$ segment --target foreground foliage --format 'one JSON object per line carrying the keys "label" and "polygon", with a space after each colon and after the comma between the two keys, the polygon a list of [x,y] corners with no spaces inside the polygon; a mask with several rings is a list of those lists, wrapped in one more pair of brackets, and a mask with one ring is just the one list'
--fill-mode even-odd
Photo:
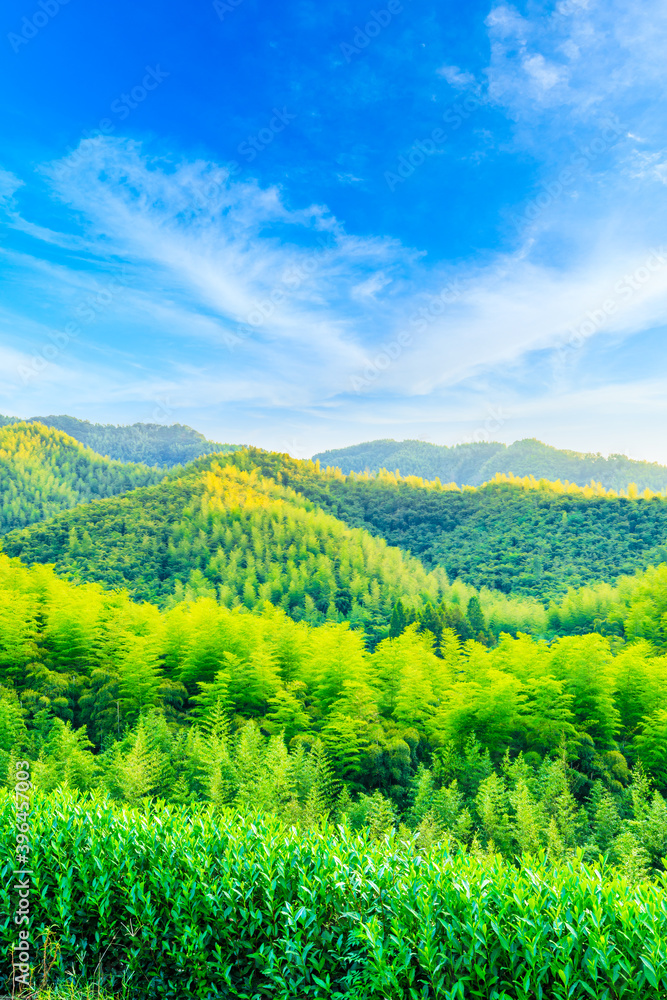
{"label": "foreground foliage", "polygon": [[[378,841],[327,826],[309,831],[285,827],[272,820],[204,809],[120,810],[101,800],[84,802],[67,793],[36,799],[32,820],[34,886],[32,936],[37,949],[49,930],[60,945],[51,977],[65,979],[68,970],[91,982],[125,990],[129,997],[161,996],[165,1000],[192,998],[351,998],[357,1000],[396,998],[554,1000],[658,998],[667,988],[667,906],[663,881],[630,883],[612,868],[586,866],[577,858],[554,864],[545,856],[525,857],[516,868],[493,854],[450,854],[442,848],[427,852],[394,836]],[[1,795],[0,859],[11,866],[10,797]],[[13,904],[6,879],[1,890],[3,912],[9,914]],[[6,920],[0,932],[4,948],[13,944],[13,931]]]}

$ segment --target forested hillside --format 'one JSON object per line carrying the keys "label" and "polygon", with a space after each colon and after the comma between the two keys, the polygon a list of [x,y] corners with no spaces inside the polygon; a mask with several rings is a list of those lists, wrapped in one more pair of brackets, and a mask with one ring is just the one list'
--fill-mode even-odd
{"label": "forested hillside", "polygon": [[[500,606],[502,596],[537,599],[545,604],[572,589],[634,573],[667,558],[667,499],[649,492],[618,496],[597,485],[581,489],[567,484],[499,476],[480,488],[460,488],[392,474],[348,476],[279,454],[249,448],[223,457],[205,456],[174,473],[104,460],[59,432],[20,423],[0,429],[0,474],[3,478],[2,530],[8,532],[4,550],[28,561],[51,561],[66,575],[129,588],[137,598],[160,601],[192,594],[217,594],[226,605],[238,599],[250,608],[266,599],[314,621],[335,613],[356,622],[386,621],[396,598],[435,603],[446,596],[447,581],[463,585],[461,605],[481,590],[488,624],[497,636],[501,627],[514,631],[527,619],[535,621],[534,611]],[[389,577],[364,556],[352,574],[337,568],[349,558],[340,546],[366,552],[378,550],[377,566],[390,559],[403,582],[387,589]],[[404,573],[399,553],[385,544],[415,555],[430,572],[445,570],[436,586],[423,584],[427,574],[416,561]],[[64,509],[68,514],[40,527],[38,523]],[[108,497],[107,503],[76,507],[96,497]],[[371,597],[372,576],[383,597]],[[342,523],[375,536],[346,532]],[[364,613],[359,617],[360,593],[366,592]],[[155,484],[137,493],[127,491],[144,484]],[[230,498],[246,497],[237,510]],[[317,570],[318,559],[329,568]]]}
{"label": "forested hillside", "polygon": [[[151,466],[171,466],[185,464],[202,455],[231,452],[242,446],[210,442],[200,433],[187,426],[140,423],[124,426],[95,424],[64,415],[29,418],[28,423],[39,423],[61,431],[103,456],[122,461],[140,463]],[[0,426],[19,423],[18,419],[0,416]]]}
{"label": "forested hillside", "polygon": [[[597,982],[586,957],[599,924],[601,948],[614,946],[604,979],[619,984],[618,956],[623,953],[625,996],[649,996],[661,933],[656,901],[667,859],[667,565],[618,576],[663,555],[666,499],[503,476],[476,490],[392,475],[347,475],[256,449],[202,458],[171,472],[104,460],[62,433],[32,424],[4,428],[5,513],[17,496],[31,517],[45,517],[51,504],[69,507],[45,521],[4,535],[0,574],[0,854],[14,865],[17,843],[7,785],[31,779],[30,862],[35,884],[35,939],[62,979],[76,966],[83,980],[126,991],[128,970],[150,977],[173,1000],[230,988],[248,997],[296,983],[314,997],[332,984],[382,983],[378,997],[443,982],[450,994],[468,971],[471,944],[443,944],[437,956],[423,933],[445,911],[443,935],[456,921],[494,924],[493,936],[474,954],[497,969],[506,920],[507,996],[527,1000],[533,987],[514,989],[519,965],[524,983],[567,983],[566,961],[531,973],[538,949],[545,963],[568,930],[568,950]],[[105,933],[103,955],[88,948],[92,927]],[[486,963],[475,974],[481,996],[489,979]],[[226,938],[229,905],[240,915]],[[382,538],[419,552],[431,567]],[[284,945],[285,964],[266,958]],[[10,889],[2,886],[0,901],[9,913]],[[299,941],[304,961],[292,960]],[[3,948],[12,935],[0,927]]]}
{"label": "forested hillside", "polygon": [[582,486],[593,481],[601,483],[606,489],[624,490],[634,482],[642,492],[646,488],[661,492],[667,491],[667,467],[654,463],[631,460],[622,455],[603,456],[556,449],[533,439],[526,439],[507,446],[498,442],[460,444],[452,447],[440,446],[416,440],[396,441],[385,439],[316,454],[313,458],[324,466],[339,467],[344,473],[387,470],[398,471],[404,476],[414,475],[429,480],[439,478],[441,482],[478,486],[491,479],[498,473],[574,482]]}
{"label": "forested hillside", "polygon": [[[439,640],[413,626],[367,650],[360,632],[333,620],[317,627],[290,619],[281,608],[228,608],[206,597],[164,611],[91,584],[76,587],[58,578],[48,566],[28,568],[4,556],[0,558],[0,781],[17,756],[32,758],[32,779],[40,790],[102,788],[115,800],[136,805],[146,796],[243,808],[248,805],[306,825],[331,815],[381,836],[399,820],[427,846],[443,836],[458,845],[491,845],[506,854],[543,847],[559,858],[579,844],[592,859],[605,850],[621,861],[637,851],[637,864],[661,867],[667,847],[667,806],[651,787],[667,792],[665,684],[667,680],[667,568],[624,582],[624,592],[609,594],[610,612],[620,626],[615,640],[598,634],[563,637],[551,643],[506,635],[494,649],[446,630]],[[652,632],[650,642],[623,628],[640,618]]]}
{"label": "forested hillside", "polygon": [[446,569],[450,582],[459,579],[477,588],[490,587],[508,594],[530,596],[545,601],[564,595],[569,588],[600,581],[611,581],[667,559],[667,499],[647,492],[640,496],[633,488],[626,497],[609,494],[601,485],[579,488],[567,484],[500,476],[480,489],[455,487],[387,473],[375,476],[365,474],[345,476],[335,470],[321,471],[318,465],[250,448],[228,459],[241,467],[254,467],[298,491],[351,526],[362,527],[419,557],[427,567]]}
{"label": "forested hillside", "polygon": [[159,482],[166,475],[163,471],[139,465],[122,463],[103,458],[62,432],[34,423],[17,422],[0,427],[0,533],[29,525],[98,497],[114,496],[140,486]]}
{"label": "forested hillside", "polygon": [[136,599],[167,603],[198,595],[212,596],[228,607],[240,602],[250,609],[267,601],[280,606],[291,615],[316,622],[342,617],[369,629],[385,627],[397,599],[439,602],[448,583],[442,570],[428,574],[419,562],[360,529],[350,528],[289,489],[257,474],[212,462],[209,470],[134,491],[124,496],[80,506],[48,522],[4,536],[4,550],[29,562],[51,562],[59,572],[75,579],[100,581],[107,587],[127,587]]}

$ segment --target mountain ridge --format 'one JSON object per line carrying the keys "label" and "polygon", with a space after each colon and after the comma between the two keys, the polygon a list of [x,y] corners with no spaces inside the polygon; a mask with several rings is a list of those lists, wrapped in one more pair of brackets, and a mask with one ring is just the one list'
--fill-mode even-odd
{"label": "mountain ridge", "polygon": [[315,463],[251,449],[229,457],[229,461],[252,467],[290,487],[352,527],[360,527],[419,558],[428,568],[443,567],[451,581],[459,579],[477,589],[489,587],[515,597],[524,596],[546,601],[563,596],[568,589],[603,581],[610,582],[667,559],[667,498],[660,494],[629,489],[624,495],[598,487],[580,487],[526,477],[498,475],[479,487],[462,487],[389,474],[345,474],[333,469],[323,470]]}
{"label": "mountain ridge", "polygon": [[182,476],[167,476],[160,482],[63,510],[50,519],[3,536],[3,550],[28,564],[52,562],[59,573],[71,579],[98,582],[112,588],[127,588],[135,599],[166,605],[196,596],[212,597],[229,606],[259,607],[266,602],[280,605],[291,616],[316,622],[344,619],[370,627],[377,617],[385,624],[397,599],[413,596],[439,602],[448,583],[442,570],[427,571],[420,561],[361,528],[351,527],[294,491],[257,473],[213,461],[209,470],[187,469]]}
{"label": "mountain ridge", "polygon": [[[252,605],[258,599],[282,600],[291,584],[276,581],[289,568],[302,613],[326,616],[338,599],[339,610],[350,602],[345,594],[336,595],[340,582],[335,565],[344,556],[339,547],[353,544],[349,530],[368,533],[362,547],[381,543],[416,559],[414,574],[444,571],[449,580],[479,593],[488,587],[505,599],[526,598],[544,602],[563,597],[569,588],[607,582],[667,560],[667,499],[661,494],[629,490],[622,496],[599,487],[578,487],[499,474],[481,487],[460,487],[390,473],[345,475],[317,464],[254,448],[201,456],[184,467],[151,467],[105,459],[63,432],[33,422],[0,427],[0,533],[5,533],[5,550],[33,561],[52,561],[76,575],[130,588],[140,600],[161,600],[173,595],[176,578],[182,595],[232,587],[227,595]],[[222,463],[228,493],[239,493],[232,477],[249,476],[241,507],[258,494],[251,477],[262,479],[261,491],[275,493],[271,518],[249,518],[228,507],[213,517],[198,508],[191,517],[192,483],[201,483]],[[302,527],[292,530],[294,552],[273,561],[272,547],[283,550],[273,522],[296,517]],[[303,558],[319,582],[310,587],[297,565]],[[244,541],[230,541],[229,530],[237,531],[244,518]],[[327,569],[320,575],[315,562],[327,550]],[[239,582],[231,579],[224,565],[233,558]],[[364,557],[358,567],[362,576],[374,573]],[[304,603],[307,594],[318,604],[317,614]],[[334,519],[326,530],[317,518]],[[313,509],[312,524],[307,524],[306,507]],[[393,587],[394,600],[407,592]],[[383,599],[384,619],[391,610]]]}
{"label": "mountain ridge", "polygon": [[244,446],[209,441],[203,434],[186,425],[177,424],[167,425],[151,423],[136,423],[128,425],[98,424],[65,415],[55,415],[31,417],[25,420],[0,415],[0,427],[19,423],[40,424],[62,431],[103,457],[124,462],[135,462],[142,465],[167,467],[185,464],[203,455],[217,453],[230,453]]}
{"label": "mountain ridge", "polygon": [[459,485],[481,486],[499,473],[521,477],[531,475],[538,479],[569,481],[583,487],[592,481],[619,492],[635,482],[640,492],[647,488],[661,493],[667,491],[667,465],[634,460],[619,454],[613,454],[606,458],[598,453],[586,453],[554,448],[534,438],[526,438],[508,445],[498,442],[482,442],[449,446],[408,439],[399,442],[392,439],[380,439],[340,449],[332,449],[314,454],[313,459],[323,466],[337,466],[343,473],[360,472],[398,471],[404,476],[415,475],[431,481],[437,478],[444,483],[455,482]]}

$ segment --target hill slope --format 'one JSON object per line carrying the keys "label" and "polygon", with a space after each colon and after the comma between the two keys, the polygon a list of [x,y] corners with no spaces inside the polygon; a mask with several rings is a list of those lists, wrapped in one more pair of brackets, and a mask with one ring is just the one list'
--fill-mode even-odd
{"label": "hill slope", "polygon": [[602,456],[552,448],[534,439],[526,439],[509,446],[499,443],[472,443],[448,447],[412,440],[398,442],[386,439],[317,454],[312,458],[325,466],[336,466],[344,472],[377,472],[382,469],[397,470],[404,476],[415,475],[430,480],[438,478],[444,483],[452,482],[478,486],[491,479],[498,473],[574,482],[583,485],[593,480],[602,484],[605,488],[620,491],[635,483],[641,491],[647,488],[657,491],[667,490],[667,467],[654,463],[635,461],[621,455],[612,455],[607,459]]}
{"label": "hill slope", "polygon": [[[62,431],[99,454],[119,461],[143,463],[147,465],[170,466],[185,464],[203,455],[232,452],[242,446],[208,441],[202,434],[187,426],[177,424],[166,426],[158,424],[138,423],[127,426],[95,424],[64,415],[29,418],[28,423],[39,423]],[[0,426],[21,423],[14,418],[0,417]]]}
{"label": "hill slope", "polygon": [[0,533],[32,524],[94,498],[118,495],[136,487],[160,482],[166,472],[136,464],[127,464],[103,458],[64,433],[36,423],[17,422],[0,427]]}
{"label": "hill slope", "polygon": [[567,487],[562,484],[501,476],[482,487],[459,489],[388,474],[377,476],[345,476],[335,471],[321,472],[315,464],[251,450],[234,455],[229,461],[255,464],[264,473],[288,485],[351,526],[362,527],[420,558],[429,568],[444,567],[451,581],[458,578],[475,587],[494,587],[508,594],[532,596],[546,601],[565,594],[568,589],[599,581],[611,581],[667,559],[667,500],[661,496],[632,498],[608,495],[604,489]]}
{"label": "hill slope", "polygon": [[4,536],[3,551],[28,563],[53,562],[59,572],[77,580],[98,581],[109,587],[127,587],[135,598],[168,604],[190,595],[217,596],[227,607],[241,603],[251,609],[267,601],[281,606],[292,616],[315,622],[344,618],[371,628],[376,620],[384,626],[398,598],[439,601],[447,585],[444,572],[427,573],[419,561],[320,510],[303,497],[255,472],[211,462],[209,471],[190,473],[183,478],[132,491],[124,496],[81,505],[45,523]]}
{"label": "hill slope", "polygon": [[[116,496],[144,483],[150,488],[101,504],[87,504],[41,527],[8,536],[4,550],[29,561],[54,562],[62,573],[115,586],[128,586],[137,599],[167,601],[198,593],[222,594],[223,603],[240,601],[250,608],[266,599],[315,622],[335,613],[369,627],[374,617],[385,622],[397,597],[419,602],[447,597],[447,578],[464,586],[455,599],[464,608],[475,590],[491,588],[502,594],[548,602],[575,588],[601,581],[609,582],[667,559],[667,499],[611,496],[602,488],[579,488],[502,476],[478,489],[448,487],[390,474],[349,476],[258,449],[248,449],[220,458],[205,456],[190,464],[176,481],[168,471],[121,465],[98,457],[61,433],[32,425],[14,425],[0,430],[0,475],[4,475],[3,530],[24,526],[97,497]],[[419,558],[406,568],[381,569],[388,558],[385,542]],[[509,614],[506,606],[492,618],[512,631],[530,611]],[[434,569],[442,573],[435,590],[423,582]],[[383,554],[367,555],[376,545],[385,546]],[[290,521],[286,537],[275,525]],[[356,566],[352,576],[339,565]]]}

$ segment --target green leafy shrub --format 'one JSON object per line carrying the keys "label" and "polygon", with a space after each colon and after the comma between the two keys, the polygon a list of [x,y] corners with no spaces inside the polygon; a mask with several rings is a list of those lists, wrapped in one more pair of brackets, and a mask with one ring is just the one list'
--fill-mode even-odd
{"label": "green leafy shrub", "polygon": [[[187,998],[345,998],[369,1000],[426,998],[510,1000],[662,997],[667,989],[667,907],[664,880],[627,882],[618,870],[586,866],[578,857],[565,864],[550,865],[543,855],[528,856],[516,867],[493,855],[449,854],[441,849],[419,853],[413,844],[393,836],[377,839],[326,826],[312,832],[288,828],[276,821],[206,808],[129,809],[60,792],[36,799],[32,819],[33,873],[32,932],[35,951],[49,928],[61,947],[52,978],[72,973],[134,997]],[[10,795],[0,794],[0,862],[3,866],[0,934],[3,950],[13,943],[11,879],[13,841]]]}

